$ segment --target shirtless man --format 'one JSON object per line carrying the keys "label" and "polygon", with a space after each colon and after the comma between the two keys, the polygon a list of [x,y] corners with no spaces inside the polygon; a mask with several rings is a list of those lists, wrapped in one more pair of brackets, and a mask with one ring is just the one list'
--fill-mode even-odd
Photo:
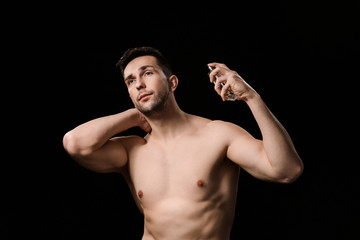
{"label": "shirtless man", "polygon": [[[136,107],[114,115],[99,118],[83,124],[65,134],[63,141],[64,147],[74,160],[89,170],[102,173],[115,172],[121,173],[126,180],[139,209],[144,215],[144,229],[143,240],[164,239],[178,240],[203,239],[225,240],[229,238],[234,217],[240,168],[259,179],[283,183],[291,183],[302,174],[303,165],[287,132],[267,107],[257,92],[253,89],[236,73],[223,64],[213,63],[207,64],[215,69],[209,74],[210,82],[215,82],[215,91],[225,100],[225,91],[230,87],[237,95],[239,100],[245,101],[251,110],[260,128],[263,140],[256,139],[240,127],[228,122],[211,120],[185,113],[178,107],[174,94],[178,84],[178,78],[171,73],[171,68],[161,54],[155,49],[148,47],[143,47],[128,50],[117,64],[121,70],[131,99]],[[131,127],[140,127],[148,133],[145,137],[133,136],[113,137]]]}

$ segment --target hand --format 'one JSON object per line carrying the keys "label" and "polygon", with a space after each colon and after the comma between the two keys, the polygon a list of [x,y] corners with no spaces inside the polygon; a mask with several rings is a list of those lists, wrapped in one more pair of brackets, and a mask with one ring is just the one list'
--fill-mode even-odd
{"label": "hand", "polygon": [[210,82],[215,83],[214,89],[221,97],[223,101],[226,101],[226,92],[230,89],[238,96],[237,100],[243,100],[245,101],[250,98],[256,94],[255,90],[241,78],[239,74],[235,71],[230,70],[226,65],[214,62],[215,63],[209,63],[208,66],[215,68],[209,75],[210,79]]}
{"label": "hand", "polygon": [[150,125],[143,114],[140,111],[139,114],[139,127],[145,131],[145,132],[150,133],[152,129]]}
{"label": "hand", "polygon": [[137,126],[144,130],[144,131],[148,133],[151,132],[152,129],[150,125],[143,114],[137,109],[135,108],[131,109],[131,110],[135,116],[136,123],[134,124]]}

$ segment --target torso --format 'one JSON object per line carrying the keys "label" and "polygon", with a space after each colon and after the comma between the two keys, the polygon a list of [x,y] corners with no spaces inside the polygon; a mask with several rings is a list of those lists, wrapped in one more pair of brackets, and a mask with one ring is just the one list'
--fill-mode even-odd
{"label": "torso", "polygon": [[145,227],[143,239],[228,239],[229,237],[234,214],[239,173],[239,167],[226,158],[227,143],[225,138],[217,128],[220,122],[207,120],[202,118],[192,117],[191,130],[176,139],[165,144],[160,144],[148,136],[144,139],[136,137],[130,138],[124,141],[128,154],[128,164],[124,175],[140,209],[144,214]]}

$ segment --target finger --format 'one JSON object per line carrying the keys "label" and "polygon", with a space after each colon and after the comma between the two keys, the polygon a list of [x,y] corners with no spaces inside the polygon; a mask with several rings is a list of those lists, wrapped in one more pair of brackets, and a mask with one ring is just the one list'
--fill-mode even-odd
{"label": "finger", "polygon": [[229,89],[230,85],[231,84],[227,84],[223,85],[223,86],[221,90],[220,95],[223,101],[226,101],[226,94]]}
{"label": "finger", "polygon": [[216,94],[221,95],[222,86],[220,81],[216,81],[214,84],[214,90],[218,93]]}
{"label": "finger", "polygon": [[222,66],[222,67],[227,66],[225,64],[216,62],[211,62],[213,63],[208,63],[208,66],[214,67],[214,68]]}
{"label": "finger", "polygon": [[210,70],[209,74],[210,82],[213,83],[217,80],[216,79],[217,71],[215,71],[218,64],[219,63],[213,62],[215,63],[211,63],[207,64],[207,65]]}
{"label": "finger", "polygon": [[209,72],[210,82],[215,83],[217,79],[219,74],[219,70],[215,68],[216,69],[214,69]]}
{"label": "finger", "polygon": [[217,68],[216,68],[212,70],[209,75],[210,77],[210,82],[214,83],[215,82],[217,81],[218,77],[222,75],[221,69]]}
{"label": "finger", "polygon": [[151,132],[152,129],[150,125],[148,124],[144,130],[146,130],[144,131],[148,133]]}
{"label": "finger", "polygon": [[219,64],[216,62],[212,62],[214,63],[209,63],[206,65],[210,67],[217,68],[215,67]]}
{"label": "finger", "polygon": [[146,119],[143,120],[145,121],[141,124],[140,128],[141,126],[141,129],[145,130],[144,131],[149,133],[151,130],[152,129],[150,124],[146,121]]}
{"label": "finger", "polygon": [[214,63],[209,63],[208,66],[216,68],[220,68],[218,67],[224,68],[229,70],[229,69],[225,64],[216,62],[212,62]]}
{"label": "finger", "polygon": [[224,76],[220,76],[222,77],[218,77],[215,83],[213,84],[215,84],[214,87],[215,91],[220,95],[221,95],[221,92],[223,87],[226,83],[226,77]]}
{"label": "finger", "polygon": [[214,74],[214,70],[213,70],[209,72],[209,78],[211,83],[215,83],[216,81],[216,74]]}

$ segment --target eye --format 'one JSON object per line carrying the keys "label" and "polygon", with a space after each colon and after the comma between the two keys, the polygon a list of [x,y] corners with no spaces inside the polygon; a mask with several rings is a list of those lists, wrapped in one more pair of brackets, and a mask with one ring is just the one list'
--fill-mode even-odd
{"label": "eye", "polygon": [[147,76],[151,76],[153,73],[150,71],[146,71],[145,74]]}
{"label": "eye", "polygon": [[127,82],[128,87],[129,86],[134,83],[135,80],[133,79],[129,79]]}

